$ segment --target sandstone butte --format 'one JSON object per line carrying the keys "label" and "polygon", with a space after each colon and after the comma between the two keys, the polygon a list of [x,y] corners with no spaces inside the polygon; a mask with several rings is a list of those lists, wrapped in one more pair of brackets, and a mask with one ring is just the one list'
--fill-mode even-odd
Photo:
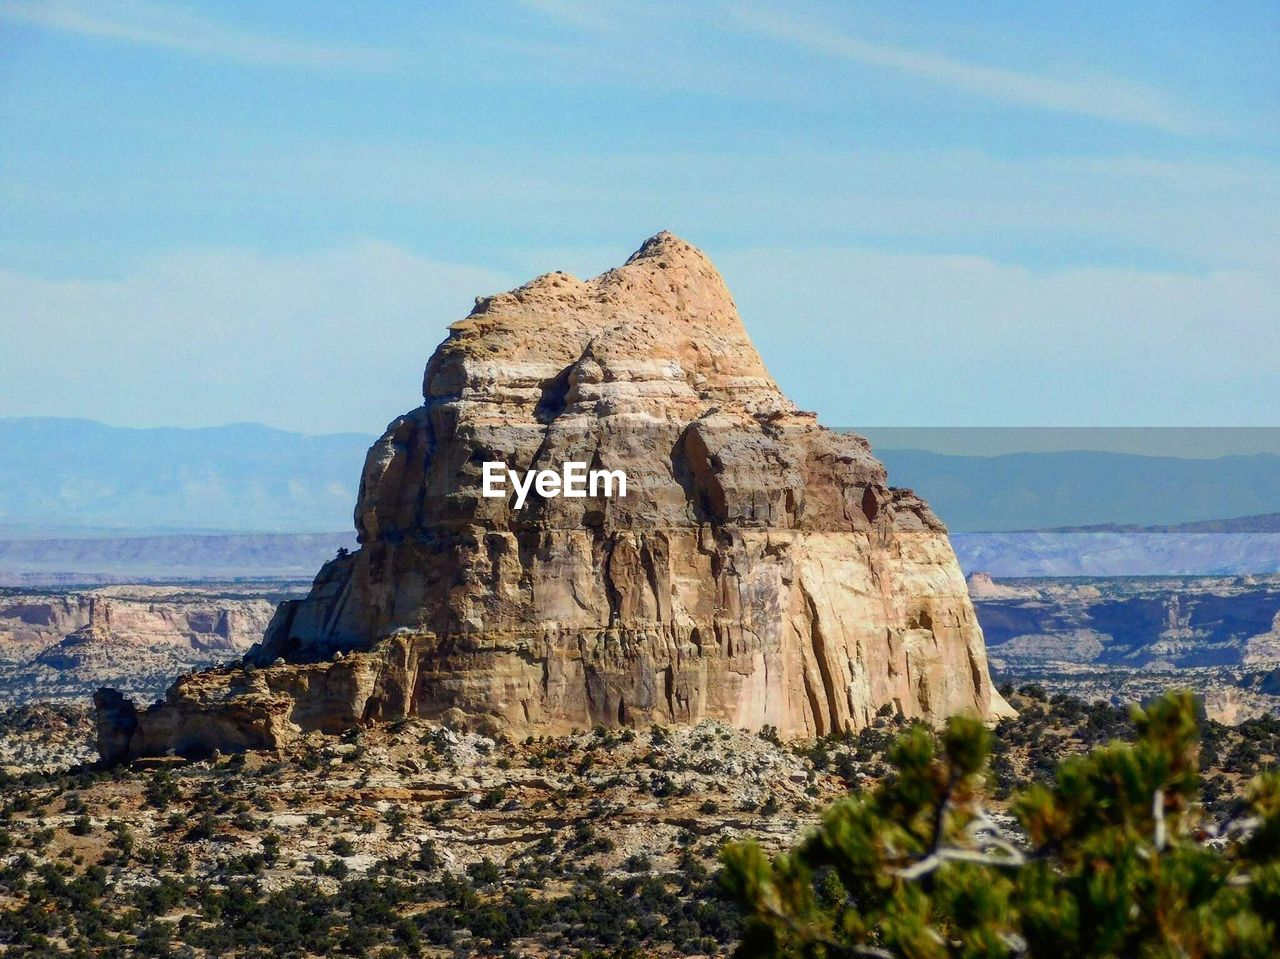
{"label": "sandstone butte", "polygon": [[[783,737],[812,737],[868,724],[881,707],[933,721],[958,712],[991,718],[1011,713],[990,680],[983,637],[944,526],[912,491],[892,488],[864,438],[829,431],[783,396],[750,341],[723,280],[704,253],[665,231],[649,240],[622,266],[586,282],[556,271],[509,292],[478,299],[469,316],[453,326],[426,366],[422,406],[394,420],[368,453],[354,515],[360,548],[324,564],[307,598],[283,603],[243,664],[179,678],[162,701],[142,711],[111,689],[97,695],[100,754],[109,762],[150,755],[277,747],[302,734],[418,715],[490,733],[555,734],[599,724],[641,726],[716,719],[751,730],[773,725]],[[627,472],[626,498],[538,498],[516,511],[512,500],[481,496],[482,463],[499,459],[514,469],[559,469],[566,460]]]}

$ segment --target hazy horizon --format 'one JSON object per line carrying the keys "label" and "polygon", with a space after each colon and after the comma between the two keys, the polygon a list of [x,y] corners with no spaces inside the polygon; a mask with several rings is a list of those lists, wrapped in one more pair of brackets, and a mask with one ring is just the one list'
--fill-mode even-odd
{"label": "hazy horizon", "polygon": [[[922,450],[942,455],[991,457],[1017,453],[1078,452],[1116,453],[1140,456],[1203,459],[1261,454],[1280,455],[1280,427],[1148,427],[1126,426],[1081,427],[935,426],[849,426],[822,422],[826,428],[863,435],[872,443],[873,450]],[[122,425],[88,417],[28,416],[0,416],[0,424],[42,421],[84,424],[113,430],[198,432],[240,429],[271,432],[318,439],[358,438],[372,444],[381,434],[381,430],[321,432],[285,429],[262,422],[242,421],[195,426],[173,425]]]}
{"label": "hazy horizon", "polygon": [[[377,433],[298,434],[250,423],[192,430],[117,428],[82,419],[0,418],[0,527],[40,529],[324,532],[349,528],[367,450]],[[893,485],[916,489],[954,532],[1106,524],[1174,524],[1280,513],[1280,429],[1009,430],[994,428],[865,430]]]}

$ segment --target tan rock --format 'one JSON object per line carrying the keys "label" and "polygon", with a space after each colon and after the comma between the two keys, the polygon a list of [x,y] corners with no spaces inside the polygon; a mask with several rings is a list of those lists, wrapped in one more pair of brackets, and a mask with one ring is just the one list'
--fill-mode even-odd
{"label": "tan rock", "polygon": [[[164,705],[136,715],[137,727],[122,747],[105,710],[108,758],[247,745],[276,746],[303,731],[418,715],[517,734],[610,724],[689,723],[711,717],[750,729],[776,725],[783,735],[808,737],[866,725],[882,705],[932,720],[959,712],[989,717],[1009,712],[990,682],[982,635],[944,527],[914,493],[888,487],[884,470],[862,438],[825,430],[781,394],[749,340],[724,283],[703,253],[665,232],[647,241],[625,265],[587,282],[554,272],[511,292],[481,299],[427,362],[423,406],[393,421],[367,456],[355,516],[361,549],[325,565],[307,599],[282,604],[261,644],[248,657],[260,670],[208,672],[176,684]],[[481,495],[482,463],[499,460],[520,471],[577,461],[627,474],[627,497],[543,498],[532,493],[525,507]]]}
{"label": "tan rock", "polygon": [[103,685],[119,686],[135,696],[151,698],[163,692],[177,674],[229,661],[259,640],[274,611],[272,601],[237,590],[227,593],[210,587],[113,586],[61,594],[13,594],[0,600],[0,698],[12,702],[42,698],[75,701]]}
{"label": "tan rock", "polygon": [[967,584],[970,597],[975,600],[1008,599],[1017,598],[1028,595],[1031,591],[996,582],[988,572],[974,571],[967,578]]}
{"label": "tan rock", "polygon": [[232,599],[192,595],[192,590],[181,587],[149,586],[111,586],[57,595],[44,594],[12,595],[0,600],[0,661],[23,661],[39,654],[59,656],[58,646],[74,636],[71,646],[81,647],[90,639],[100,646],[142,647],[168,647],[195,650],[222,650],[233,654],[248,648],[261,634],[271,615],[272,603],[260,598]]}

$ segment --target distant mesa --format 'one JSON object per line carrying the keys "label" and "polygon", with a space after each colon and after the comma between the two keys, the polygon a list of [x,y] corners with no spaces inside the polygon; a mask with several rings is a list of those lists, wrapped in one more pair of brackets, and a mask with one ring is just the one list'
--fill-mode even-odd
{"label": "distant mesa", "polygon": [[[557,733],[598,724],[636,726],[719,719],[749,730],[775,726],[783,736],[808,737],[866,726],[882,707],[932,721],[958,712],[993,718],[1010,712],[990,681],[983,637],[944,526],[913,492],[891,488],[864,438],[824,430],[780,392],[750,341],[723,280],[703,253],[667,232],[648,239],[626,264],[587,281],[553,272],[509,292],[481,298],[427,361],[421,406],[393,421],[365,459],[355,517],[360,548],[323,565],[307,598],[284,603],[243,665],[181,678],[158,706],[143,711],[110,690],[98,695],[99,750],[108,762],[159,754],[280,746],[304,732],[419,716],[490,732]],[[530,497],[524,508],[480,494],[482,463],[496,459],[516,470],[557,469],[567,460],[627,473],[626,497]]]}
{"label": "distant mesa", "polygon": [[1231,519],[1145,526],[1111,524],[1081,527],[953,534],[952,540],[963,567],[1006,578],[1027,577],[1179,575],[1254,575],[1280,572],[1280,514],[1270,513]]}
{"label": "distant mesa", "polygon": [[79,700],[105,683],[120,684],[133,693],[152,697],[163,692],[177,673],[221,663],[247,650],[261,636],[272,615],[278,588],[234,583],[230,588],[175,586],[111,586],[62,592],[6,590],[0,597],[0,702],[17,703],[41,699]]}
{"label": "distant mesa", "polygon": [[970,597],[975,600],[983,599],[1012,598],[1020,594],[1016,588],[995,581],[989,573],[982,571],[975,571],[966,578]]}
{"label": "distant mesa", "polygon": [[123,583],[210,580],[241,577],[310,578],[317,565],[332,557],[338,549],[356,546],[354,533],[218,534],[184,534],[171,532],[163,535],[91,535],[0,539],[0,586],[39,587],[96,583]]}

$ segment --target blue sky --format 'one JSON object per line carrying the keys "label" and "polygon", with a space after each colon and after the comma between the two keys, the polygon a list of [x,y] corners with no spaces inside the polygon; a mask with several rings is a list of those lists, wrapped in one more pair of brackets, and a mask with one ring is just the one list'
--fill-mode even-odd
{"label": "blue sky", "polygon": [[555,268],[589,276],[621,261],[647,236],[667,227],[707,250],[726,276],[757,346],[789,395],[833,425],[1275,425],[1280,402],[1280,7],[1273,3],[683,4],[550,1],[498,3],[158,3],[151,0],[0,1],[0,415],[81,415],[121,425],[203,425],[249,420],[310,432],[374,431],[416,402],[425,357],[472,300]]}

